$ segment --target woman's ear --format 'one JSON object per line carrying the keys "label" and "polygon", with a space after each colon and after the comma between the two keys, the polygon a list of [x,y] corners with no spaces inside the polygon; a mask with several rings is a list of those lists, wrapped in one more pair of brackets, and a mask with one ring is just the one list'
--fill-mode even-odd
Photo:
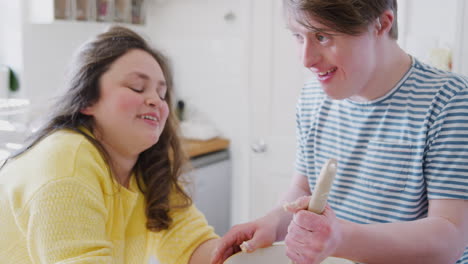
{"label": "woman's ear", "polygon": [[86,107],[80,110],[80,114],[81,112],[82,114],[92,116],[94,112],[93,109],[95,109],[91,106],[87,106],[89,107]]}
{"label": "woman's ear", "polygon": [[394,19],[394,14],[392,10],[385,10],[377,19],[377,21],[375,25],[376,29],[376,31],[378,35],[389,34],[390,31],[393,25]]}

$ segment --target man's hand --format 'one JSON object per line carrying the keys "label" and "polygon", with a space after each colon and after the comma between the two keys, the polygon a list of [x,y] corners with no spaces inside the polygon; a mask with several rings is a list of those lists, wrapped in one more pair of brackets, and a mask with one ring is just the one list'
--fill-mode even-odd
{"label": "man's hand", "polygon": [[295,214],[288,228],[288,233],[285,239],[286,249],[286,253],[289,258],[297,264],[316,264],[320,263],[326,258],[333,254],[336,249],[341,242],[342,238],[341,228],[339,222],[331,208],[327,205],[322,215],[320,215],[307,211],[308,203],[311,197],[301,197],[293,203],[286,205],[285,209]]}

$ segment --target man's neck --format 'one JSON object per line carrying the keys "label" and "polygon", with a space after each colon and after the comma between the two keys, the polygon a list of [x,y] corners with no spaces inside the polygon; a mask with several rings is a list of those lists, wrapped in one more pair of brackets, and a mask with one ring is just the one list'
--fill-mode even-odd
{"label": "man's neck", "polygon": [[364,91],[363,95],[352,96],[350,99],[359,102],[372,101],[384,96],[394,88],[405,75],[411,66],[412,62],[411,57],[399,47],[395,40],[384,43],[377,55],[380,59],[378,64],[376,65],[373,77],[363,90]]}

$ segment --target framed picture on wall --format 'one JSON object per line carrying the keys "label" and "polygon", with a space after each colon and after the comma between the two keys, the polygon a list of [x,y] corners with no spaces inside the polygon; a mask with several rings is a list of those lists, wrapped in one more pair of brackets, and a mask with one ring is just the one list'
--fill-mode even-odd
{"label": "framed picture on wall", "polygon": [[54,19],[61,20],[90,21],[127,23],[138,24],[145,24],[145,19],[146,11],[145,13],[146,1],[144,0],[54,0]]}
{"label": "framed picture on wall", "polygon": [[131,10],[132,6],[131,4],[131,0],[114,0],[114,21],[117,22],[130,23],[131,21]]}
{"label": "framed picture on wall", "polygon": [[74,2],[74,17],[76,20],[80,20],[91,21],[96,20],[96,0],[73,0]]}
{"label": "framed picture on wall", "polygon": [[71,1],[69,0],[54,0],[54,18],[57,19],[63,20],[70,19],[71,17],[71,10],[72,12]]}
{"label": "framed picture on wall", "polygon": [[145,9],[145,1],[143,0],[131,0],[131,23],[136,24],[145,24],[145,15],[146,13],[144,9]]}
{"label": "framed picture on wall", "polygon": [[112,13],[113,8],[112,1],[110,0],[96,0],[96,17],[97,21],[112,21],[113,17],[113,11]]}

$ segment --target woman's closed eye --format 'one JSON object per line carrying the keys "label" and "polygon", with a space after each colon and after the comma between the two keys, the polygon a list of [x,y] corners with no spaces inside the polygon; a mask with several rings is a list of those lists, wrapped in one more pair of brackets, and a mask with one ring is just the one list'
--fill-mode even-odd
{"label": "woman's closed eye", "polygon": [[[132,86],[128,86],[129,89],[137,93],[141,93],[145,92],[145,88],[143,87]],[[157,93],[158,97],[162,100],[166,100],[166,92],[164,91],[159,92],[159,90]]]}
{"label": "woman's closed eye", "polygon": [[139,93],[140,93],[144,92],[144,88],[143,86],[133,85],[127,85],[127,89],[128,88],[133,91]]}

